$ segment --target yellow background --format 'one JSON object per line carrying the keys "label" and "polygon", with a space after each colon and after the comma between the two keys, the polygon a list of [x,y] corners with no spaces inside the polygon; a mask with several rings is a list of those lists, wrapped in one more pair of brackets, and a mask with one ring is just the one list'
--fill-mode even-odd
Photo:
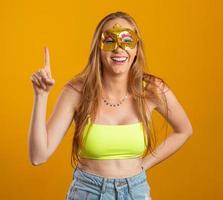
{"label": "yellow background", "polygon": [[[134,17],[142,33],[150,72],[161,77],[170,85],[189,116],[194,130],[193,135],[178,152],[149,170],[147,174],[153,200],[218,200],[223,199],[223,194],[220,190],[223,184],[222,147],[223,136],[222,127],[222,71],[222,34],[222,1],[200,0],[132,1],[73,1],[69,0],[59,1],[50,1],[6,0],[1,2],[0,15],[1,30],[0,35],[1,82],[0,86],[1,96],[1,133],[0,152],[1,156],[0,175],[0,199],[9,200],[19,199],[24,200],[28,199],[37,200],[64,199],[72,177],[72,169],[70,163],[71,141],[74,125],[70,128],[68,133],[52,157],[44,165],[33,167],[28,159],[28,130],[33,102],[33,92],[30,77],[33,72],[42,67],[43,63],[43,46],[48,46],[50,51],[52,75],[56,82],[49,96],[47,118],[52,111],[59,93],[64,83],[83,68],[87,61],[91,39],[97,23],[108,13],[120,10],[128,13]],[[161,116],[155,113],[160,121]]]}

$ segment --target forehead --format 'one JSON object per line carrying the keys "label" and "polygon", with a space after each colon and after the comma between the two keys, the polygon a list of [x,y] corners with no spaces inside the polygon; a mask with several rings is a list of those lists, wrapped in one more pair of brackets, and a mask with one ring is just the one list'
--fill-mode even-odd
{"label": "forehead", "polygon": [[112,29],[115,24],[117,23],[123,27],[124,28],[128,28],[133,29],[133,26],[126,20],[121,18],[117,18],[112,20],[111,20],[105,23],[102,29],[102,31],[109,30],[107,29]]}

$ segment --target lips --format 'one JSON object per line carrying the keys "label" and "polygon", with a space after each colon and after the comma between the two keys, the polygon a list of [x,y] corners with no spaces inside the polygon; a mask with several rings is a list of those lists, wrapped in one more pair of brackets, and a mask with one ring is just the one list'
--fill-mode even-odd
{"label": "lips", "polygon": [[111,56],[112,61],[116,64],[122,64],[126,62],[128,58],[128,56],[121,55],[117,55],[115,56]]}

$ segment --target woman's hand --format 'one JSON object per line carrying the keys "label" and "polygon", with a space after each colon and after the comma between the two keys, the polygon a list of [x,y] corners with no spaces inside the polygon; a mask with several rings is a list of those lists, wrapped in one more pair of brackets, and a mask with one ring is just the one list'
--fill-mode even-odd
{"label": "woman's hand", "polygon": [[44,64],[43,68],[41,68],[34,73],[32,74],[31,79],[34,91],[36,96],[40,95],[40,96],[44,95],[48,95],[50,90],[55,83],[55,80],[52,78],[51,73],[50,64],[50,60],[49,51],[47,47],[45,47],[44,50]]}

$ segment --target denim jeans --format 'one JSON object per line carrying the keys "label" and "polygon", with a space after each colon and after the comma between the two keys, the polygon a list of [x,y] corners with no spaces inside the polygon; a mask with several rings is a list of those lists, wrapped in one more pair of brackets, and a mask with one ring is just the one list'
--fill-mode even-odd
{"label": "denim jeans", "polygon": [[147,181],[146,172],[142,168],[142,171],[135,175],[124,178],[113,178],[101,176],[87,172],[83,170],[76,166],[73,175],[73,179],[69,187],[69,189],[66,195],[66,200],[151,200],[149,183]]}

